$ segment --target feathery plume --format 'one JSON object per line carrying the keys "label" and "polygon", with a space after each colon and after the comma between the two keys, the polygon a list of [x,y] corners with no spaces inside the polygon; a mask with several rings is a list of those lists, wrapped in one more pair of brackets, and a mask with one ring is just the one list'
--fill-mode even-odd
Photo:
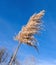
{"label": "feathery plume", "polygon": [[42,29],[41,24],[42,26],[42,22],[41,19],[44,14],[45,11],[43,9],[40,13],[36,14],[36,13],[31,16],[28,22],[25,26],[22,27],[22,29],[18,34],[17,36],[16,34],[15,40],[17,40],[21,43],[24,43],[34,47],[37,49],[38,49],[36,45],[34,44],[37,43],[38,43],[36,39],[34,37],[35,34],[39,34],[37,33]]}

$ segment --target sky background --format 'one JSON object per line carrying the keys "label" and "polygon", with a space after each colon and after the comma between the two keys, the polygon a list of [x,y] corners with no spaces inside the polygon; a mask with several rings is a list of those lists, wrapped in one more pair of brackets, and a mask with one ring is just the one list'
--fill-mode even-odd
{"label": "sky background", "polygon": [[[42,64],[40,64],[40,65],[44,64],[42,65],[50,64],[49,65],[53,64],[49,62],[55,61],[54,62],[53,65],[55,65],[56,63],[56,1],[54,0],[0,0],[0,47],[6,47],[10,53],[11,55],[13,51],[14,51],[18,44],[18,42],[13,40],[13,36],[15,36],[21,29],[23,25],[27,25],[25,24],[27,23],[30,16],[32,16],[32,14],[40,12],[41,10],[45,10],[45,12],[46,10],[45,15],[42,20],[44,21],[45,31],[43,31],[42,30],[41,35],[37,36],[39,35],[36,36],[38,41],[39,41],[39,51],[40,53],[38,54],[35,49],[26,45],[22,45],[19,50],[18,53],[18,57],[21,61],[22,60],[27,56],[31,56],[29,55],[36,57],[37,61],[39,59],[41,59]],[[43,63],[42,61],[44,61],[45,62]],[[47,60],[45,61],[43,60]]]}

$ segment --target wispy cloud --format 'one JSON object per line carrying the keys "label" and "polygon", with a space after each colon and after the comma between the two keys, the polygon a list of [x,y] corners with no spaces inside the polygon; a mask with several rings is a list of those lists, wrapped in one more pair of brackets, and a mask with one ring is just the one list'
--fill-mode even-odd
{"label": "wispy cloud", "polygon": [[37,59],[33,56],[32,56],[25,58],[22,64],[23,65],[56,65],[56,60],[48,60],[50,59],[47,60],[43,59],[45,60],[41,59]]}
{"label": "wispy cloud", "polygon": [[54,62],[55,60],[50,61],[52,60],[47,61],[49,60],[39,60],[39,63],[35,64],[38,65],[56,65],[56,62]]}

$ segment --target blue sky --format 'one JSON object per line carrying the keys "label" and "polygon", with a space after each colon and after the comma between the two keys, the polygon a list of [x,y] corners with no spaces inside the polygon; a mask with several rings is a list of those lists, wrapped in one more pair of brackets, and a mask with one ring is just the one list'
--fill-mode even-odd
{"label": "blue sky", "polygon": [[18,57],[21,56],[21,59],[25,57],[23,56],[32,55],[38,58],[38,59],[42,59],[51,60],[56,59],[56,17],[55,19],[56,15],[56,1],[54,0],[0,0],[0,47],[3,46],[1,47],[6,47],[9,51],[9,52],[13,53],[11,52],[14,51],[18,44],[19,43],[13,40],[13,36],[14,36],[21,30],[22,26],[26,24],[29,18],[32,14],[36,12],[37,13],[42,10],[44,9],[46,12],[45,11],[45,16],[43,18],[44,23],[45,27],[45,31],[42,32],[40,36],[37,36],[38,41],[39,39],[39,45],[40,43],[39,48],[40,53],[38,56],[38,53],[32,48],[26,45],[22,45],[19,50],[18,55]]}

